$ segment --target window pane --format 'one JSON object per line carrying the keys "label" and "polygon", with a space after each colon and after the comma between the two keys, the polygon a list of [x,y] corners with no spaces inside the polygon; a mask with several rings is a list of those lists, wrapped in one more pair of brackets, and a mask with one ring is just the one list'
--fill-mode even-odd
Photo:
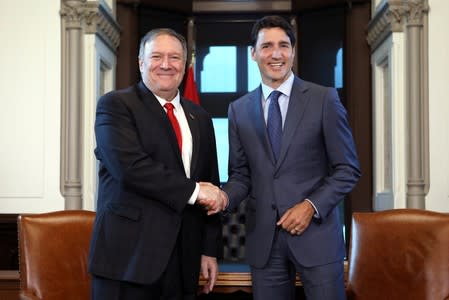
{"label": "window pane", "polygon": [[217,153],[218,157],[218,161],[220,180],[223,183],[227,181],[228,177],[228,156],[229,152],[228,139],[228,118],[213,118],[213,123],[216,139]]}
{"label": "window pane", "polygon": [[343,50],[344,49],[340,48],[337,53],[336,58],[336,65],[334,69],[334,87],[337,88],[342,88],[343,86],[343,67],[342,58]]}
{"label": "window pane", "polygon": [[248,52],[247,50],[248,56],[247,55],[248,69],[248,91],[251,91],[258,87],[261,81],[261,78],[257,63],[251,59],[251,46],[248,46]]}
{"label": "window pane", "polygon": [[237,69],[236,58],[237,50],[235,46],[213,46],[209,48],[209,52],[204,59],[203,69],[201,72],[201,93],[236,92],[236,75]]}

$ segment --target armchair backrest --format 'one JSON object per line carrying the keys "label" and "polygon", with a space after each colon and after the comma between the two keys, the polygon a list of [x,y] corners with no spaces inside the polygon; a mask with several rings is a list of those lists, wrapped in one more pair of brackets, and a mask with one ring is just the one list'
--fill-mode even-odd
{"label": "armchair backrest", "polygon": [[20,215],[18,219],[19,253],[19,263],[21,287],[21,299],[66,300],[90,299],[91,282],[90,275],[87,270],[87,260],[95,213],[90,211],[70,210],[47,213]]}
{"label": "armchair backrest", "polygon": [[377,300],[384,299],[432,300],[437,299],[449,299],[449,214],[415,209],[396,209],[381,212],[363,213],[354,213],[352,217],[351,237],[349,255],[349,269],[347,290],[349,299]]}

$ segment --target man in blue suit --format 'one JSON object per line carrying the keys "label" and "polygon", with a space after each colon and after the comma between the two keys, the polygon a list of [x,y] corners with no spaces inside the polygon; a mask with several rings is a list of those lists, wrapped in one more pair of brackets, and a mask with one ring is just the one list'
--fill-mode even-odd
{"label": "man in blue suit", "polygon": [[252,59],[257,62],[262,78],[260,87],[231,103],[228,111],[230,152],[229,157],[229,179],[223,189],[227,196],[227,211],[234,209],[242,200],[247,199],[246,221],[247,259],[251,267],[254,299],[259,300],[270,300],[275,299],[290,300],[295,299],[295,273],[300,273],[307,300],[320,300],[345,299],[344,268],[345,245],[337,206],[353,188],[360,176],[359,164],[351,131],[347,119],[346,112],[339,99],[336,90],[307,82],[295,76],[292,72],[295,50],[295,37],[289,22],[278,16],[269,16],[256,21],[252,31]]}
{"label": "man in blue suit", "polygon": [[217,257],[222,253],[221,222],[217,215],[208,217],[204,207],[214,209],[219,203],[219,181],[215,138],[211,118],[203,108],[181,97],[178,88],[184,75],[187,53],[186,40],[171,29],[155,29],[146,34],[140,42],[139,61],[142,81],[129,88],[108,93],[100,98],[97,106],[95,128],[97,146],[95,153],[100,163],[97,211],[89,258],[89,270],[93,275],[92,300],[182,300],[195,299],[200,269],[209,282],[205,286],[206,294],[213,288],[217,274]]}

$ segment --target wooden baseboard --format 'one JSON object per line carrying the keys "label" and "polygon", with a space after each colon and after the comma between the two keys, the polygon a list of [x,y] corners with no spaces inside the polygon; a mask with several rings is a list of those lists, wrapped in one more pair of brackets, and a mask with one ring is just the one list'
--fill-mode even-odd
{"label": "wooden baseboard", "polygon": [[[239,291],[250,293],[252,292],[252,284],[251,275],[249,271],[243,272],[219,272],[215,286],[213,291],[217,293],[233,293]],[[19,272],[16,270],[0,270],[0,300],[15,300],[19,299],[20,285]],[[200,288],[205,285],[206,281],[203,277],[200,277],[199,284]],[[348,268],[347,262],[345,262],[345,282],[347,282]],[[297,287],[303,286],[298,275],[295,282]]]}
{"label": "wooden baseboard", "polygon": [[0,270],[18,270],[18,246],[17,223],[17,214],[0,214],[0,234],[1,238],[0,249]]}
{"label": "wooden baseboard", "polygon": [[19,300],[20,285],[19,272],[16,270],[0,270],[0,300]]}
{"label": "wooden baseboard", "polygon": [[[216,283],[213,292],[220,293],[231,293],[239,291],[250,293],[252,292],[252,284],[251,275],[249,271],[241,272],[222,272],[220,271],[217,277]],[[345,270],[345,284],[346,286],[348,275],[348,265],[346,260],[344,266]],[[206,280],[201,276],[200,277],[199,284],[200,288],[206,284]],[[302,283],[298,275],[296,277],[296,286],[301,288]]]}

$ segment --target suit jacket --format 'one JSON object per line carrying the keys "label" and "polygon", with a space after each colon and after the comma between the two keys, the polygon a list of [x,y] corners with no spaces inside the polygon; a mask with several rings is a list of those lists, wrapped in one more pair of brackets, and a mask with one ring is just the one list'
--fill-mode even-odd
{"label": "suit jacket", "polygon": [[346,112],[339,99],[335,89],[320,86],[295,77],[291,93],[283,131],[281,148],[278,160],[275,162],[268,137],[261,102],[261,87],[231,103],[228,113],[230,150],[229,181],[223,188],[230,198],[228,210],[234,209],[243,199],[247,198],[246,214],[247,260],[252,265],[261,269],[266,263],[270,253],[278,219],[290,208],[307,198],[313,202],[319,214],[319,218],[314,218],[305,232],[298,236],[289,236],[288,244],[298,261],[306,267],[321,265],[344,259],[345,250],[342,230],[337,206],[352,189],[360,176],[359,165],[351,132],[346,116]]}
{"label": "suit jacket", "polygon": [[151,284],[160,277],[166,266],[177,241],[181,242],[184,278],[186,286],[197,287],[201,254],[219,257],[222,251],[221,224],[218,216],[208,217],[204,209],[197,205],[188,205],[188,201],[195,188],[195,181],[207,181],[219,185],[215,138],[211,119],[203,108],[185,99],[181,101],[192,134],[193,148],[191,167],[191,180],[186,177],[175,134],[163,108],[152,93],[141,82],[133,87],[108,93],[100,98],[97,105],[95,128],[97,146],[95,153],[100,163],[97,211],[89,258],[89,269],[93,274],[107,278],[145,284]]}

